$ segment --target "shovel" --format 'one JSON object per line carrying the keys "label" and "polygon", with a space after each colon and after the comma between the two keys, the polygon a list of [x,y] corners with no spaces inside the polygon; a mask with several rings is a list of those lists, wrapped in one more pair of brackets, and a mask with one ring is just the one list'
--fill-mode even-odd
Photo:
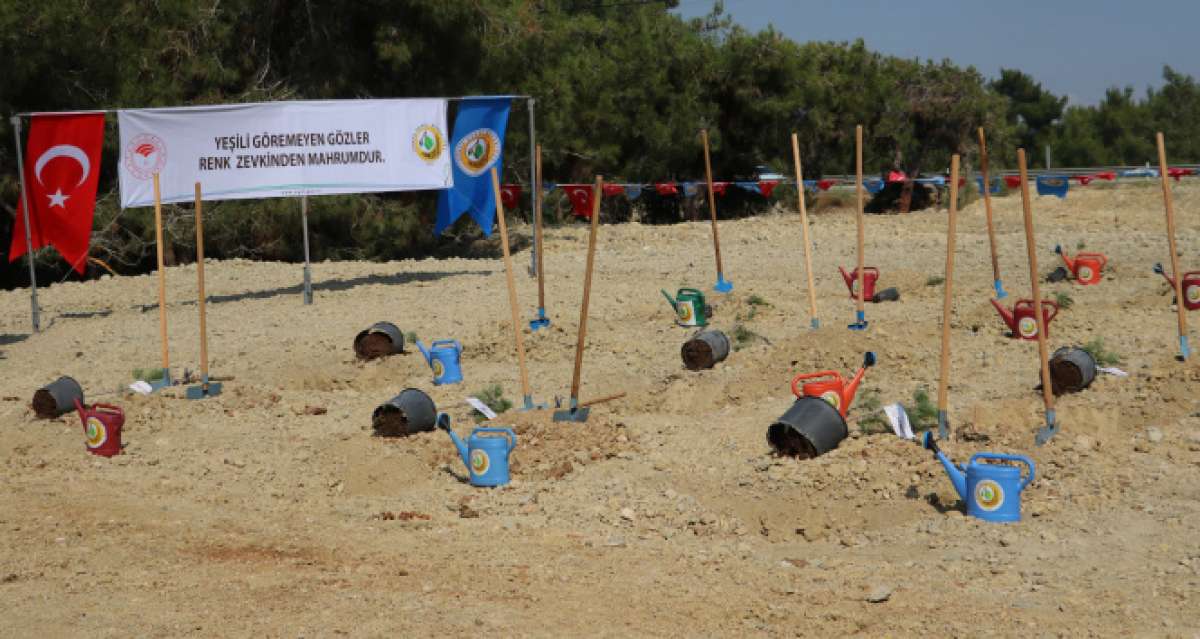
{"label": "shovel", "polygon": [[570,403],[568,409],[555,411],[552,419],[557,422],[565,421],[586,422],[590,409],[586,406],[581,406],[578,399],[580,386],[582,365],[586,335],[586,329],[596,243],[596,239],[603,182],[602,176],[597,176],[594,187],[593,205],[586,266],[584,288],[579,325],[579,330],[571,389]]}
{"label": "shovel", "polygon": [[494,166],[491,171],[497,219],[501,235],[501,243],[506,272],[506,278],[509,295],[512,323],[519,366],[524,402],[523,411],[545,408],[545,405],[534,405],[528,378],[525,355],[525,351],[519,316],[517,296],[508,239],[507,230],[497,170]]}
{"label": "shovel", "polygon": [[536,269],[538,280],[538,316],[529,322],[530,329],[534,331],[548,327],[551,323],[545,312],[545,292],[544,261],[543,257],[544,249],[543,217],[542,204],[543,195],[542,186],[541,153],[541,146],[537,144],[535,154],[534,214],[535,222]]}
{"label": "shovel", "polygon": [[197,386],[189,386],[186,390],[186,397],[190,400],[198,400],[216,396],[221,394],[222,386],[220,382],[209,382],[206,324],[206,301],[204,277],[204,252],[202,218],[202,207],[201,186],[198,181],[195,185],[195,208],[197,251],[198,291],[199,295],[198,304],[199,309],[201,373],[201,383]]}
{"label": "shovel", "polygon": [[868,323],[865,317],[865,294],[864,279],[865,275],[864,256],[864,200],[863,177],[863,127],[859,124],[856,128],[856,189],[857,211],[856,219],[857,225],[857,268],[858,288],[856,318],[856,322],[849,324],[848,328],[852,330],[863,331],[867,329]]}

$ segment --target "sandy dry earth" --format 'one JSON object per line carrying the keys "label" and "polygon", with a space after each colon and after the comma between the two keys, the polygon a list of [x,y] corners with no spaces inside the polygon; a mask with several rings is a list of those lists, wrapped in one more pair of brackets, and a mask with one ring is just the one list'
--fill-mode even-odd
{"label": "sandy dry earth", "polygon": [[[513,484],[500,490],[472,489],[445,433],[389,441],[370,436],[371,409],[407,386],[425,389],[465,433],[471,418],[463,397],[494,382],[520,402],[501,260],[463,260],[317,264],[317,304],[301,306],[298,266],[237,261],[208,264],[212,373],[236,378],[216,400],[103,396],[158,359],[156,298],[151,275],[54,286],[42,294],[50,329],[29,337],[26,292],[0,292],[0,592],[9,636],[793,636],[1195,636],[1200,630],[1200,436],[1199,365],[1176,362],[1175,319],[1167,286],[1149,267],[1167,256],[1160,194],[1150,185],[1076,189],[1067,200],[1035,199],[1042,272],[1054,267],[1053,244],[1104,251],[1112,259],[1101,286],[1045,285],[1046,295],[1067,290],[1076,302],[1051,324],[1052,348],[1102,337],[1131,377],[1102,377],[1088,390],[1059,402],[1064,431],[1045,448],[1033,445],[1041,414],[1035,343],[1013,341],[988,303],[991,285],[981,202],[966,209],[959,222],[950,415],[956,430],[973,434],[943,446],[959,462],[980,449],[1030,454],[1039,475],[1024,496],[1024,522],[1006,527],[965,518],[950,483],[929,453],[892,435],[856,435],[822,459],[802,461],[773,457],[763,435],[789,405],[790,376],[802,371],[853,368],[869,348],[880,356],[866,383],[884,402],[909,401],[917,387],[936,389],[942,288],[925,283],[944,269],[945,214],[869,217],[867,258],[904,297],[868,308],[869,332],[847,331],[854,309],[835,267],[853,264],[854,217],[846,211],[819,214],[814,221],[821,330],[809,331],[797,218],[790,214],[721,224],[732,295],[715,297],[716,327],[729,330],[753,293],[771,303],[744,324],[767,339],[738,350],[714,370],[694,374],[682,368],[678,351],[688,332],[677,326],[657,289],[714,283],[708,225],[601,227],[583,399],[627,390],[628,398],[597,407],[588,424],[551,424],[548,412],[501,416],[521,433]],[[548,232],[550,330],[526,335],[537,400],[568,393],[586,244],[583,225]],[[81,381],[90,398],[120,402],[127,412],[126,453],[108,461],[85,454],[78,417],[36,421],[27,405],[36,388],[64,373]],[[462,340],[467,384],[437,388],[418,354],[358,364],[350,346],[357,331],[383,318],[423,337]],[[197,367],[198,347],[194,266],[169,269],[170,336],[175,369]],[[1029,296],[1018,197],[996,200],[1005,287],[1017,296]],[[1200,184],[1176,188],[1184,267],[1200,268]],[[531,319],[537,290],[517,254],[523,321]],[[74,320],[63,313],[102,309],[110,316]]]}

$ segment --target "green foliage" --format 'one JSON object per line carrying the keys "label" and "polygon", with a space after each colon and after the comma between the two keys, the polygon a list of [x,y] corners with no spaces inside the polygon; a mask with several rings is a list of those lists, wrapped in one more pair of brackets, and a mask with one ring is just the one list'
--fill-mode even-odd
{"label": "green foliage", "polygon": [[1073,298],[1067,293],[1063,291],[1054,292],[1055,301],[1061,311],[1070,308],[1073,304]]}
{"label": "green foliage", "polygon": [[1059,97],[1046,90],[1030,76],[1018,70],[1002,68],[1000,77],[990,83],[990,88],[1008,100],[1007,121],[1016,128],[1018,144],[1032,154],[1032,158],[1045,157],[1035,152],[1043,147],[1053,132],[1053,127],[1061,118],[1067,102],[1067,97]]}
{"label": "green foliage", "polygon": [[736,323],[732,330],[734,350],[736,351],[740,350],[758,340],[763,339],[761,335],[751,330],[741,323]]}
{"label": "green foliage", "polygon": [[752,294],[747,298],[747,303],[752,306],[770,306],[770,304],[762,297],[756,294]]}
{"label": "green foliage", "polygon": [[913,403],[905,406],[905,411],[909,418],[910,424],[914,433],[931,429],[937,427],[938,411],[925,388],[918,388],[913,395]]}
{"label": "green foliage", "polygon": [[1083,346],[1082,349],[1091,355],[1098,365],[1103,366],[1112,366],[1119,365],[1122,360],[1121,356],[1115,352],[1107,350],[1104,344],[1103,338],[1095,338]]}
{"label": "green foliage", "polygon": [[925,282],[926,286],[939,286],[945,283],[945,279],[943,276],[929,276]]}
{"label": "green foliage", "polygon": [[[493,384],[480,390],[475,393],[475,397],[485,404],[494,412],[498,415],[503,413],[512,408],[513,403],[504,396],[502,387],[498,384]],[[474,414],[474,418],[477,423],[486,419],[482,414],[476,411]]]}
{"label": "green foliage", "polygon": [[882,404],[878,389],[872,388],[865,388],[859,393],[854,405],[850,408],[851,412],[861,416],[858,420],[858,427],[861,432],[866,435],[892,432],[891,426],[882,410]]}

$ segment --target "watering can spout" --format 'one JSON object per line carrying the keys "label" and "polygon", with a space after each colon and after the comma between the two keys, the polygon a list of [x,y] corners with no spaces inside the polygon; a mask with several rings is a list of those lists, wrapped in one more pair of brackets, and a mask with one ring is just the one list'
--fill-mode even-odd
{"label": "watering can spout", "polygon": [[677,307],[677,303],[675,299],[671,297],[671,296],[664,288],[659,290],[669,303],[674,311]]}
{"label": "watering can spout", "polygon": [[448,434],[456,448],[464,465],[469,469],[470,465],[468,448],[458,435],[450,428],[450,416],[445,413],[440,413],[437,417],[436,425]]}
{"label": "watering can spout", "polygon": [[845,282],[848,287],[852,287],[854,284],[855,278],[843,268],[840,266],[837,267],[842,276]]}
{"label": "watering can spout", "polygon": [[427,364],[432,365],[432,357],[431,353],[419,339],[414,340],[414,341],[418,349],[427,362]]}
{"label": "watering can spout", "polygon": [[950,479],[961,500],[967,501],[966,477],[963,470],[954,465],[952,461],[943,453],[941,452],[933,438],[932,432],[926,431],[923,442],[925,448],[931,450],[942,465]]}
{"label": "watering can spout", "polygon": [[850,382],[846,386],[844,392],[845,399],[844,403],[847,407],[852,403],[859,386],[865,375],[866,369],[874,365],[876,361],[876,355],[872,352],[867,352],[864,357],[863,365],[856,373]]}
{"label": "watering can spout", "polygon": [[1075,260],[1062,251],[1061,245],[1056,245],[1055,252],[1059,254],[1067,268],[1073,273],[1076,271]]}
{"label": "watering can spout", "polygon": [[1154,272],[1163,276],[1167,280],[1169,284],[1173,287],[1175,286],[1175,281],[1173,277],[1165,272],[1161,263],[1156,263],[1153,268]]}
{"label": "watering can spout", "polygon": [[995,299],[989,299],[990,302],[1000,315],[1009,329],[1015,331],[1017,330],[1015,317],[1013,312]]}

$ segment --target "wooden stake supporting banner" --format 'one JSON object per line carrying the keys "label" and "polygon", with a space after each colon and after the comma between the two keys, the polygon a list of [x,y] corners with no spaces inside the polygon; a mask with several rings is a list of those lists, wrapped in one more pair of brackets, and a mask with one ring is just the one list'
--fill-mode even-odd
{"label": "wooden stake supporting banner", "polygon": [[951,168],[950,199],[948,215],[947,242],[945,269],[943,310],[942,317],[940,373],[938,392],[938,417],[939,439],[946,439],[949,435],[948,406],[948,389],[950,373],[950,330],[952,311],[954,264],[956,241],[956,225],[958,206],[958,180],[960,161],[960,156],[956,154],[952,156]]}
{"label": "wooden stake supporting banner", "polygon": [[800,154],[797,134],[793,132],[791,139],[795,168],[798,203],[802,226],[802,235],[808,290],[811,324],[812,329],[819,328],[815,293],[814,274],[812,269],[811,246],[807,216]]}
{"label": "wooden stake supporting banner", "polygon": [[154,173],[153,181],[154,209],[155,213],[158,293],[158,298],[161,352],[161,364],[168,381],[170,367],[167,328],[164,256],[162,210],[159,173]]}
{"label": "wooden stake supporting banner", "polygon": [[1049,365],[1048,348],[1046,341],[1046,322],[1041,300],[1036,251],[1036,247],[1025,150],[1018,148],[1018,161],[1024,218],[1024,226],[1032,287],[1032,298],[1036,307],[1035,316],[1037,327],[1037,336],[1044,405],[1047,425],[1037,433],[1036,439],[1037,445],[1042,445],[1054,436],[1059,430],[1056,420]]}
{"label": "wooden stake supporting banner", "polygon": [[579,395],[583,357],[586,340],[586,331],[595,253],[599,211],[603,193],[603,176],[597,176],[595,181],[592,204],[592,211],[584,285],[573,374],[571,388],[570,404],[568,410],[555,412],[553,417],[554,421],[586,421],[589,409],[579,404]]}
{"label": "wooden stake supporting banner", "polygon": [[541,146],[537,144],[535,148],[534,193],[533,202],[534,210],[535,238],[534,247],[536,251],[536,267],[538,282],[538,315],[535,319],[530,321],[530,328],[535,331],[550,325],[550,321],[545,313],[545,289],[544,252],[543,213],[542,205],[543,200]]}
{"label": "wooden stake supporting banner", "polygon": [[714,290],[725,293],[732,291],[733,287],[732,282],[725,280],[723,272],[722,258],[720,249],[717,216],[714,193],[708,133],[707,129],[701,129],[704,155],[708,198],[712,228],[717,271],[717,281],[714,286]]}
{"label": "wooden stake supporting banner", "polygon": [[525,410],[530,410],[536,408],[533,402],[527,371],[522,329],[519,319],[518,303],[504,211],[497,169],[493,166],[491,170],[497,221],[500,229],[502,253],[505,266],[506,280],[508,289],[512,322]]}
{"label": "wooden stake supporting banner", "polygon": [[865,265],[864,248],[865,242],[864,219],[863,157],[863,127],[858,125],[855,132],[856,144],[856,190],[857,212],[856,218],[857,226],[857,266],[856,270],[858,295],[856,301],[857,307],[856,322],[848,326],[853,330],[865,330],[868,324],[865,318]]}
{"label": "wooden stake supporting banner", "polygon": [[1176,302],[1180,353],[1180,357],[1185,361],[1190,355],[1190,350],[1188,338],[1186,311],[1183,294],[1183,276],[1179,268],[1172,194],[1169,179],[1164,137],[1159,131],[1156,136],[1164,204],[1167,222],[1167,230],[1174,290]]}
{"label": "wooden stake supporting banner", "polygon": [[997,299],[1004,299],[1007,295],[1003,288],[998,262],[997,242],[995,233],[993,211],[990,194],[991,186],[989,171],[989,162],[984,129],[979,126],[978,133],[980,152],[980,159],[983,184],[983,197],[985,205],[986,223],[990,247],[991,261],[994,279],[994,288]]}

